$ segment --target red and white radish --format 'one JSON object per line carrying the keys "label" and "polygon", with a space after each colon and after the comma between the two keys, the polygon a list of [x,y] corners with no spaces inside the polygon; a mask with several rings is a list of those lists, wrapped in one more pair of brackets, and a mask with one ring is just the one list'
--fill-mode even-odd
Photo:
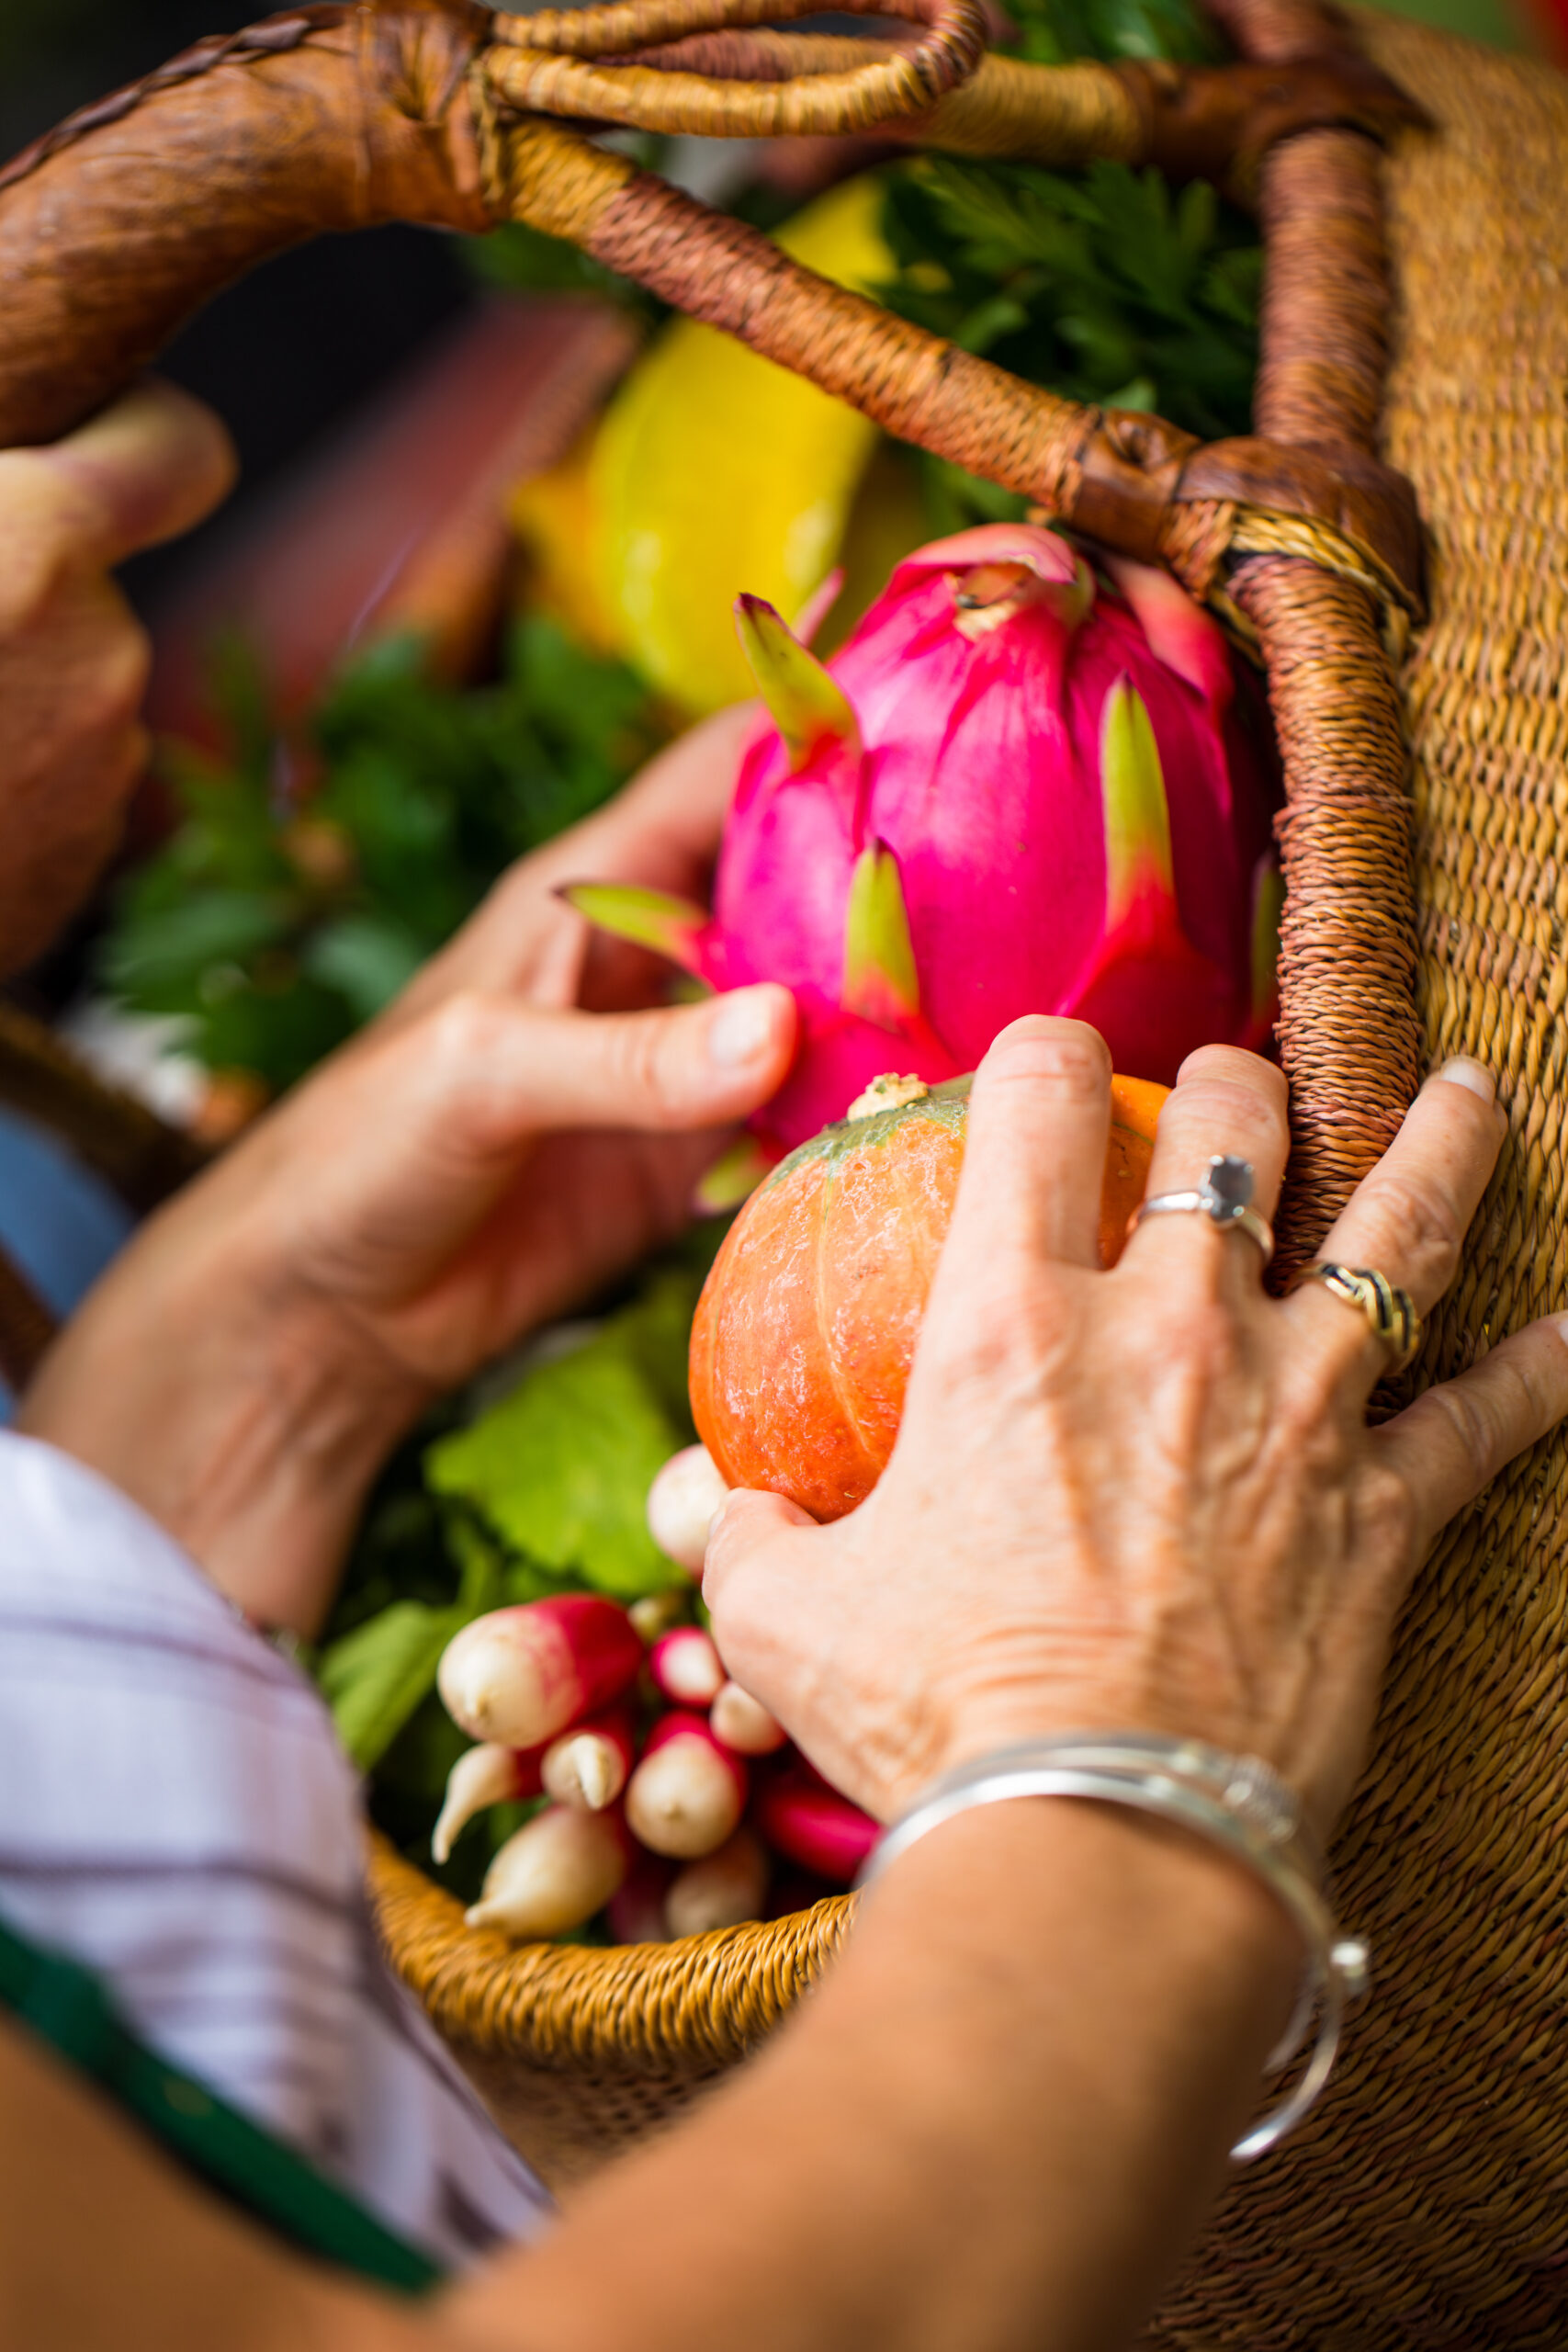
{"label": "red and white radish", "polygon": [[621,1945],[661,1942],[670,1939],[664,1908],[666,1896],[675,1872],[673,1863],[635,1844],[626,1876],[607,1905],[606,1921],[614,1941]]}
{"label": "red and white radish", "polygon": [[750,1782],[744,1764],[716,1743],[705,1718],[688,1712],[674,1712],[654,1724],[644,1755],[628,1781],[626,1796],[626,1819],[637,1838],[654,1852],[687,1860],[711,1853],[733,1834],[745,1808]]}
{"label": "red and white radish", "polygon": [[716,1693],[709,1715],[710,1726],[720,1744],[736,1753],[750,1758],[774,1753],[784,1745],[787,1734],[772,1714],[740,1685],[727,1679]]}
{"label": "red and white radish", "polygon": [[540,1750],[517,1750],[498,1743],[481,1743],[460,1756],[447,1778],[442,1808],[432,1836],[432,1853],[436,1863],[446,1863],[459,1832],[477,1813],[497,1803],[533,1797],[542,1791]]}
{"label": "red and white radish", "polygon": [[536,1815],[501,1847],[489,1868],[479,1902],[465,1914],[469,1925],[493,1928],[516,1939],[544,1939],[562,1934],[583,1924],[609,1902],[625,1879],[629,1860],[629,1844],[618,1815],[551,1805]]}
{"label": "red and white radish", "polygon": [[664,1915],[671,1937],[696,1935],[761,1918],[766,1902],[770,1873],[768,1856],[757,1837],[743,1825],[715,1852],[687,1863],[676,1875],[665,1897]]}
{"label": "red and white radish", "polygon": [[596,1595],[565,1595],[495,1611],[474,1621],[457,1634],[442,1657],[438,1676],[439,1693],[455,1721],[474,1738],[521,1747],[541,1746],[581,1718],[619,1696],[634,1679],[643,1660],[642,1645],[623,1607]]}
{"label": "red and white radish", "polygon": [[697,1443],[671,1455],[656,1475],[648,1492],[647,1513],[649,1529],[660,1549],[695,1576],[702,1570],[711,1521],[729,1490],[705,1446]]}
{"label": "red and white radish", "polygon": [[666,1633],[656,1641],[649,1657],[649,1671],[660,1692],[678,1706],[697,1708],[710,1706],[726,1681],[725,1669],[710,1635],[700,1627],[688,1625]]}
{"label": "red and white radish", "polygon": [[558,1803],[594,1812],[602,1811],[621,1794],[632,1768],[635,1753],[630,1721],[625,1711],[619,1710],[579,1723],[555,1739],[544,1752],[540,1774],[544,1792]]}
{"label": "red and white radish", "polygon": [[823,1781],[805,1763],[793,1763],[759,1783],[753,1816],[761,1832],[780,1854],[837,1884],[847,1885],[854,1879],[881,1833],[879,1824]]}

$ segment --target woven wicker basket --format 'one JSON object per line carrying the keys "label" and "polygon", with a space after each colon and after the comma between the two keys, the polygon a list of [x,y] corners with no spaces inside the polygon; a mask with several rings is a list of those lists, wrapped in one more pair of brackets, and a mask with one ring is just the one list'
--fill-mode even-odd
{"label": "woven wicker basket", "polygon": [[[19,158],[0,198],[0,443],[57,432],[114,388],[200,294],[295,235],[395,213],[473,227],[510,211],[558,230],[920,439],[1134,552],[1158,552],[1262,650],[1287,770],[1281,1050],[1292,1080],[1297,1144],[1281,1232],[1299,1260],[1388,1137],[1427,1058],[1465,1049],[1497,1070],[1512,1136],[1451,1297],[1432,1318],[1417,1382],[1461,1370],[1504,1331],[1563,1302],[1561,1098],[1568,970],[1568,85],[1550,74],[1387,17],[1329,18],[1307,0],[1226,0],[1224,15],[1253,77],[975,67],[962,5],[923,0],[915,61],[729,30],[608,70],[563,53],[596,46],[564,17],[491,20],[456,0],[313,7],[197,51]],[[1323,2104],[1286,2150],[1235,2183],[1155,2334],[1167,2346],[1550,2347],[1568,2345],[1568,1949],[1560,1839],[1568,1812],[1563,1445],[1519,1462],[1445,1539],[1406,1611],[1368,1777],[1335,1853],[1342,1914],[1371,1937],[1378,1984]],[[850,129],[903,108],[902,136],[1067,163],[1100,152],[1224,171],[1255,162],[1269,258],[1256,441],[1201,452],[1158,424],[1066,409],[836,293],[523,107],[688,128]],[[371,1871],[392,1957],[525,2148],[562,2181],[671,2116],[769,2031],[832,1953],[849,1905],[670,1946],[605,1951],[506,1945],[464,1928],[456,1905],[383,1848]],[[121,1148],[150,1183],[153,1144],[109,1146],[115,1114],[43,1067],[49,1049],[0,1024],[0,1093],[48,1101],[102,1161]],[[790,8],[637,0],[637,39],[651,42]],[[39,1317],[0,1267],[0,1360],[20,1368],[39,1343]],[[1388,89],[1346,63],[1359,48],[1423,111],[1426,128],[1402,128]],[[1413,485],[1424,544],[1424,592],[1401,483]],[[821,67],[849,60],[834,105]]]}

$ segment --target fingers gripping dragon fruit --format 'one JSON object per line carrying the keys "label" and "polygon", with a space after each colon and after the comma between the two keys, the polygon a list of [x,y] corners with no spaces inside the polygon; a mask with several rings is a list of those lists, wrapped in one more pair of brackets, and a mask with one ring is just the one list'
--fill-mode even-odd
{"label": "fingers gripping dragon fruit", "polygon": [[840,1116],[874,1077],[894,1067],[932,1082],[973,1068],[1000,1027],[1026,1012],[1073,1013],[1102,1030],[1117,1067],[1169,1083],[1185,1054],[1205,1041],[1260,1043],[1274,1018],[1273,960],[1280,890],[1270,842],[1276,775],[1264,729],[1244,723],[1228,650],[1217,626],[1164,571],[1103,556],[1100,577],[1061,536],[1034,526],[997,524],[930,545],[907,559],[830,666],[822,664],[761,599],[739,598],[737,621],[771,718],[745,752],[717,869],[713,911],[648,891],[585,885],[566,894],[593,921],[660,950],[720,989],[768,978],[792,987],[803,1019],[792,1075],[755,1124],[768,1148],[786,1150]]}

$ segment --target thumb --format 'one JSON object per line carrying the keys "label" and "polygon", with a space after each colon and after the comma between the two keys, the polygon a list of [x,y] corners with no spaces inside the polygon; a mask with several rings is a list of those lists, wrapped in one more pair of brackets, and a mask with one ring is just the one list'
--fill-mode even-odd
{"label": "thumb", "polygon": [[149,379],[65,439],[25,454],[67,493],[77,559],[112,567],[135,552],[177,536],[199,522],[229,492],[238,466],[227,430],[208,407],[169,382]]}
{"label": "thumb", "polygon": [[708,1527],[701,1579],[702,1597],[715,1620],[715,1639],[728,1668],[736,1672],[724,1638],[725,1595],[739,1575],[770,1542],[793,1531],[817,1531],[818,1524],[807,1511],[777,1492],[741,1488],[731,1491],[714,1516]]}

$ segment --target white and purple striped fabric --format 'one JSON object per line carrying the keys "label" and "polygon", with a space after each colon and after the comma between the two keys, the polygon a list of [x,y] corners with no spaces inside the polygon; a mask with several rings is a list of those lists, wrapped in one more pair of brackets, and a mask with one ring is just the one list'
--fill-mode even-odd
{"label": "white and purple striped fabric", "polygon": [[358,1787],[314,1687],[233,1611],[170,1538],[113,1487],[50,1446],[0,1431],[0,1915],[29,1939],[64,1951],[97,1973],[143,2041],[328,2172],[389,2227],[448,2265],[465,2266],[495,2242],[535,2233],[549,2213],[548,2195],[492,2125],[378,1951],[363,1889],[364,1832]]}

